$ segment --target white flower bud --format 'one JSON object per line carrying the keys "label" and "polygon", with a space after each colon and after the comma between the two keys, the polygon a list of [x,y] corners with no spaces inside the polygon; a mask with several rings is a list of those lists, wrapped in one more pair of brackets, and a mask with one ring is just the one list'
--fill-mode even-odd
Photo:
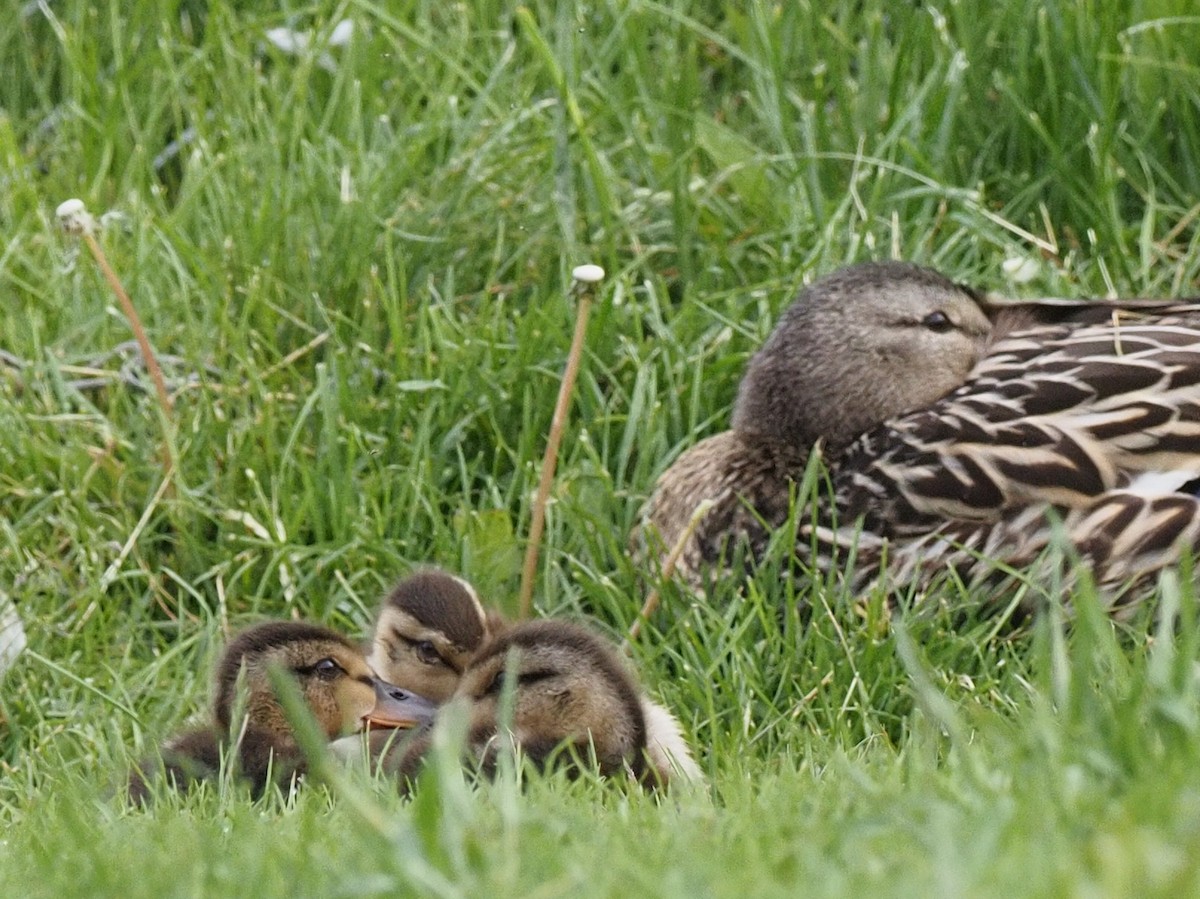
{"label": "white flower bud", "polygon": [[27,645],[26,633],[15,606],[6,594],[0,593],[0,680],[3,678],[8,669],[12,667],[18,657]]}
{"label": "white flower bud", "polygon": [[328,43],[332,47],[338,47],[346,45],[350,42],[354,29],[354,24],[352,20],[344,19],[339,22],[334,28],[330,35]]}

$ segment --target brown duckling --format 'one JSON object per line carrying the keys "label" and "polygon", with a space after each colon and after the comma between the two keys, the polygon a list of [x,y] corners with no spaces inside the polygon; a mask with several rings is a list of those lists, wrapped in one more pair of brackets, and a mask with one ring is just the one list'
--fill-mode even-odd
{"label": "brown duckling", "polygon": [[398,582],[383,602],[374,626],[368,663],[385,680],[411,690],[437,703],[445,702],[454,691],[461,675],[473,654],[502,623],[499,618],[485,611],[474,588],[467,581],[438,569],[430,568],[415,572]]}
{"label": "brown duckling", "polygon": [[[304,774],[305,762],[285,712],[272,685],[269,672],[272,666],[291,673],[319,726],[330,740],[343,733],[374,728],[413,729],[431,720],[434,706],[422,697],[397,688],[374,677],[360,649],[345,637],[318,625],[294,621],[272,621],[247,628],[230,643],[217,667],[211,723],[174,737],[161,749],[162,766],[148,765],[130,775],[129,795],[135,802],[144,802],[151,796],[153,779],[164,774],[172,786],[183,789],[198,781],[217,777],[224,760],[235,765],[238,776],[249,783],[254,796],[260,796],[271,782],[284,786]],[[233,719],[237,701],[244,701],[239,719]]]}
{"label": "brown duckling", "polygon": [[[424,569],[400,581],[384,601],[375,625],[370,662],[377,674],[389,682],[439,702],[447,701],[458,687],[465,671],[475,668],[474,656],[489,640],[506,633],[511,626],[499,613],[484,609],[475,590],[464,580],[439,569]],[[653,767],[666,780],[668,774],[699,782],[705,778],[692,755],[676,718],[665,708],[638,691],[648,731],[647,741]],[[372,748],[379,748],[387,741],[387,735],[371,735]],[[354,749],[343,743],[338,748],[340,754],[353,754]]]}
{"label": "brown duckling", "polygon": [[[567,621],[544,619],[515,625],[487,643],[468,665],[451,702],[466,706],[468,718],[467,748],[485,773],[493,773],[503,744],[515,745],[539,769],[559,762],[573,769],[592,760],[600,773],[609,776],[628,774],[649,787],[665,787],[674,779],[703,780],[668,712],[649,703],[614,647],[584,627]],[[387,761],[384,766],[408,775],[414,774],[429,743],[429,735]],[[667,716],[680,748],[679,754],[652,750],[651,726],[663,727],[663,721],[648,721],[648,716]],[[503,731],[501,706],[506,691],[511,689],[512,721]]]}
{"label": "brown duckling", "polygon": [[739,388],[730,431],[710,437],[688,450],[660,477],[645,508],[633,545],[641,552],[648,548],[661,565],[703,500],[715,503],[686,542],[676,570],[693,589],[702,587],[704,570],[727,558],[736,543],[744,541],[751,557],[760,557],[772,532],[786,520],[793,482],[799,480],[815,445],[828,460],[843,452],[862,432],[895,416],[928,405],[962,384],[986,348],[993,328],[980,305],[983,295],[932,270],[901,262],[879,262],[851,266],[820,279],[801,291],[784,313],[766,342],[750,361]]}

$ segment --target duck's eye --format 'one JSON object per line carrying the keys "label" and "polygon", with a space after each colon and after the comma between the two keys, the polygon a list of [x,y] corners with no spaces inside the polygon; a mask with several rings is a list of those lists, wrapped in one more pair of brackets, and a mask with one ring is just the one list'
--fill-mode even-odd
{"label": "duck's eye", "polygon": [[497,695],[503,691],[506,682],[505,671],[502,670],[497,673],[489,684],[485,691],[485,695]]}
{"label": "duck's eye", "polygon": [[422,663],[430,665],[442,664],[443,660],[437,651],[435,645],[430,641],[419,641],[414,644],[414,650],[418,658]]}
{"label": "duck's eye", "polygon": [[926,315],[921,322],[922,326],[936,333],[943,333],[953,329],[953,324],[947,315],[941,311],[935,311]]}
{"label": "duck's eye", "polygon": [[333,679],[344,671],[341,667],[333,658],[324,658],[315,663],[312,667],[312,672],[323,679]]}

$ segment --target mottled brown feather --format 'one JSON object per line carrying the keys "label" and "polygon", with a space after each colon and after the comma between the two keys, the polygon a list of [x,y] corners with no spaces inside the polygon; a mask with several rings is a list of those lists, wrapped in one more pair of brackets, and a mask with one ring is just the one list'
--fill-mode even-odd
{"label": "mottled brown feather", "polygon": [[761,349],[751,358],[740,386],[730,431],[708,438],[685,453],[658,479],[632,540],[635,553],[663,562],[703,499],[715,503],[686,545],[676,570],[686,582],[699,590],[707,570],[719,573],[743,543],[753,558],[763,551],[773,530],[787,517],[792,484],[802,476],[813,446],[820,440],[823,454],[832,459],[866,429],[904,412],[919,409],[961,384],[988,344],[992,326],[979,306],[980,294],[931,270],[898,261],[853,265],[818,280],[796,296]]}
{"label": "mottled brown feather", "polygon": [[[803,292],[749,366],[739,392],[733,434],[694,447],[662,476],[645,515],[668,544],[700,497],[716,498],[718,507],[684,556],[683,577],[699,587],[698,567],[711,566],[728,540],[742,540],[755,555],[782,519],[782,498],[803,469],[810,446],[821,438],[834,487],[832,500],[798,515],[797,556],[814,567],[830,567],[856,546],[852,584],[864,587],[887,563],[889,577],[902,583],[923,583],[950,570],[978,580],[994,578],[994,562],[1013,569],[1046,558],[1056,533],[1063,534],[1114,602],[1127,602],[1131,589],[1152,581],[1158,569],[1197,547],[1197,499],[1172,492],[1200,479],[1200,304],[1190,301],[1039,302],[1002,306],[989,302],[990,329],[978,351],[964,350],[971,363],[939,393],[924,392],[924,365],[883,371],[863,337],[886,326],[873,316],[892,301],[912,303],[912,291],[982,300],[980,294],[906,266],[855,267]],[[843,328],[813,327],[807,316],[831,297],[844,308]],[[878,399],[895,396],[898,384],[918,401],[890,409]],[[754,477],[764,459],[782,460],[782,444],[788,457],[765,477]],[[748,510],[740,520],[730,510]]]}

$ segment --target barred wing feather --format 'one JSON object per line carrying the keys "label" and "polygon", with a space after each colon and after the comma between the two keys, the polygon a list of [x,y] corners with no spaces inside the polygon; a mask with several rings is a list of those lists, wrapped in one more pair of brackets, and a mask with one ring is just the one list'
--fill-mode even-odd
{"label": "barred wing feather", "polygon": [[1188,489],[1200,475],[1200,305],[1182,304],[1149,312],[1088,309],[1078,321],[1017,331],[997,341],[963,386],[932,405],[868,432],[834,464],[836,520],[846,524],[817,536],[831,549],[851,543],[850,521],[873,538],[867,548],[876,564],[860,567],[858,580],[865,582],[882,562],[885,541],[890,576],[900,582],[925,581],[936,570],[950,567],[969,582],[995,574],[995,559],[1015,568],[1033,565],[1051,543],[1057,529],[1091,568],[1098,583],[1115,602],[1179,557],[1181,550],[1200,547],[1200,501]]}
{"label": "barred wing feather", "polygon": [[837,494],[844,521],[865,514],[867,527],[891,535],[924,533],[947,519],[982,522],[999,521],[1009,509],[1043,503],[1061,509],[1084,508],[1106,492],[1121,489],[1137,492],[1148,483],[1167,493],[1200,476],[1200,305],[1181,305],[1164,310],[1152,318],[1143,313],[1120,312],[1099,323],[1046,327],[1013,333],[997,342],[963,386],[932,405],[868,432],[837,463]]}

